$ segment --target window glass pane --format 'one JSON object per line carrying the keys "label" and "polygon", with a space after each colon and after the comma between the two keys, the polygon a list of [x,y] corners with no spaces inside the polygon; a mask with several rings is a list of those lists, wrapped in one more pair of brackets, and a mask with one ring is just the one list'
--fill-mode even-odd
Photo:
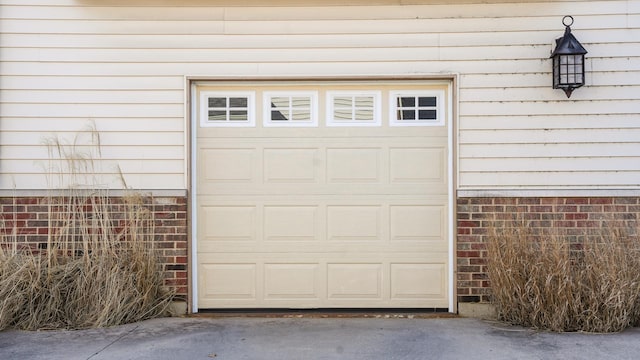
{"label": "window glass pane", "polygon": [[437,103],[436,97],[419,97],[418,102],[419,106],[422,107],[435,107]]}
{"label": "window glass pane", "polygon": [[212,97],[208,98],[208,107],[220,107],[225,108],[226,106],[226,98],[224,97]]}
{"label": "window glass pane", "polygon": [[334,108],[352,108],[353,104],[353,101],[351,97],[335,97],[333,101]]}
{"label": "window glass pane", "polygon": [[274,121],[287,121],[288,119],[288,111],[284,111],[286,112],[284,113],[281,111],[273,110],[275,111],[271,111],[271,120]]}
{"label": "window glass pane", "polygon": [[231,97],[229,100],[230,105],[228,106],[237,108],[239,107],[246,108],[248,103],[247,98],[241,97]]}
{"label": "window glass pane", "polygon": [[413,110],[398,110],[398,120],[414,120],[415,118],[415,111]]}
{"label": "window glass pane", "polygon": [[309,111],[307,110],[294,110],[293,113],[292,120],[294,120],[307,121],[311,119],[311,116]]}
{"label": "window glass pane", "polygon": [[437,115],[436,110],[419,110],[419,119],[422,120],[433,120],[437,119]]}
{"label": "window glass pane", "polygon": [[333,118],[337,120],[351,120],[352,118],[352,113],[351,109],[334,109]]}
{"label": "window glass pane", "polygon": [[288,108],[289,106],[289,98],[287,97],[272,97],[271,100],[271,107],[274,108]]}
{"label": "window glass pane", "polygon": [[356,109],[355,114],[355,120],[366,121],[372,121],[374,118],[374,113],[373,109]]}
{"label": "window glass pane", "polygon": [[372,97],[356,97],[355,102],[355,107],[360,108],[370,108],[372,109],[374,105],[374,98]]}
{"label": "window glass pane", "polygon": [[397,106],[400,107],[414,107],[415,105],[415,98],[413,97],[400,97],[396,100],[398,101]]}
{"label": "window glass pane", "polygon": [[226,119],[226,111],[222,110],[223,111],[217,110],[209,110],[208,113],[208,120],[211,121],[225,121]]}
{"label": "window glass pane", "polygon": [[276,121],[285,121],[289,120],[289,97],[271,97],[271,108],[273,109],[271,112],[271,120]]}
{"label": "window glass pane", "polygon": [[248,120],[248,112],[245,110],[231,110],[230,113],[229,120],[234,121],[244,121]]}
{"label": "window glass pane", "polygon": [[292,107],[297,108],[307,108],[307,110],[310,106],[310,98],[306,97],[293,97],[292,100]]}

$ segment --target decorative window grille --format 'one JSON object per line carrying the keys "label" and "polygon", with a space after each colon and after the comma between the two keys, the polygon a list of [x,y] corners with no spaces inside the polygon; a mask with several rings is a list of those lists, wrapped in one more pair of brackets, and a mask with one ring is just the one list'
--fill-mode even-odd
{"label": "decorative window grille", "polygon": [[381,122],[380,105],[381,93],[377,91],[356,91],[334,92],[329,91],[327,94],[327,126],[379,126]]}
{"label": "decorative window grille", "polygon": [[444,125],[444,91],[438,91],[418,92],[412,91],[395,91],[390,93],[390,113],[389,117],[391,126],[439,126]]}
{"label": "decorative window grille", "polygon": [[203,127],[251,127],[255,126],[255,96],[253,92],[209,92],[203,91],[200,96],[201,108],[200,125]]}
{"label": "decorative window grille", "polygon": [[314,127],[318,125],[317,104],[317,93],[313,92],[263,92],[264,105],[263,109],[264,123],[264,127]]}

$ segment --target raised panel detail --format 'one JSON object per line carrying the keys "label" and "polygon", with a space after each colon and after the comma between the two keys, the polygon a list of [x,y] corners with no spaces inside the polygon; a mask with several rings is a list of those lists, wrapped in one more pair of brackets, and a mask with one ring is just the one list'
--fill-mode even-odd
{"label": "raised panel detail", "polygon": [[390,179],[392,183],[401,182],[431,182],[444,183],[445,178],[444,171],[445,153],[444,149],[436,148],[392,148],[390,151]]}
{"label": "raised panel detail", "polygon": [[381,206],[329,206],[327,209],[328,214],[327,219],[328,219],[327,228],[328,239],[332,241],[352,241],[356,240],[376,241],[381,239],[380,229],[381,229]]}
{"label": "raised panel detail", "polygon": [[256,239],[256,208],[252,206],[205,206],[200,209],[202,217],[199,221],[204,224],[204,234],[199,234],[204,240],[223,241],[251,241]]}
{"label": "raised panel detail", "polygon": [[289,149],[264,149],[264,176],[266,182],[279,182],[308,183],[317,182],[316,159],[317,149],[300,149],[293,148]]}
{"label": "raised panel detail", "polygon": [[253,264],[205,264],[201,264],[199,277],[201,296],[207,299],[235,299],[248,300],[255,299],[256,295],[256,266]]}
{"label": "raised panel detail", "polygon": [[380,148],[335,148],[327,150],[327,176],[329,182],[380,182]]}
{"label": "raised panel detail", "polygon": [[405,299],[409,300],[416,299],[444,299],[446,295],[446,286],[445,282],[446,276],[446,270],[444,264],[391,264],[391,295],[392,299]]}
{"label": "raised panel detail", "polygon": [[282,299],[301,299],[318,298],[318,285],[319,281],[318,264],[265,264],[265,298],[273,300]]}
{"label": "raised panel detail", "polygon": [[317,207],[313,206],[266,206],[264,210],[264,223],[265,239],[269,241],[312,241],[317,239]]}
{"label": "raised panel detail", "polygon": [[201,153],[201,163],[204,168],[205,181],[222,182],[250,182],[253,178],[253,165],[254,149],[204,149]]}
{"label": "raised panel detail", "polygon": [[445,209],[441,206],[417,205],[396,205],[390,207],[391,241],[417,241],[440,240],[445,241],[444,235],[445,223]]}
{"label": "raised panel detail", "polygon": [[382,299],[382,264],[328,264],[328,299]]}

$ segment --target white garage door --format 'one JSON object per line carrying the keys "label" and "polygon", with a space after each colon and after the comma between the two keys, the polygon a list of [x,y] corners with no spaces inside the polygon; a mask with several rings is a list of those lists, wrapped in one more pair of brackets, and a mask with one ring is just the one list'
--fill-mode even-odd
{"label": "white garage door", "polygon": [[199,83],[194,94],[196,125],[196,219],[197,303],[200,308],[443,308],[449,307],[448,144],[448,86],[440,82],[373,82]]}

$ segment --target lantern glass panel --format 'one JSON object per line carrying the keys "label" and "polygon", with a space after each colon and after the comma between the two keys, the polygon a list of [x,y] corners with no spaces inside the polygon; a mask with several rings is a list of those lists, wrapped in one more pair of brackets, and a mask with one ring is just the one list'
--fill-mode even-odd
{"label": "lantern glass panel", "polygon": [[557,85],[571,85],[582,84],[583,78],[583,60],[582,55],[560,55],[558,60],[554,59],[554,73],[557,77]]}

